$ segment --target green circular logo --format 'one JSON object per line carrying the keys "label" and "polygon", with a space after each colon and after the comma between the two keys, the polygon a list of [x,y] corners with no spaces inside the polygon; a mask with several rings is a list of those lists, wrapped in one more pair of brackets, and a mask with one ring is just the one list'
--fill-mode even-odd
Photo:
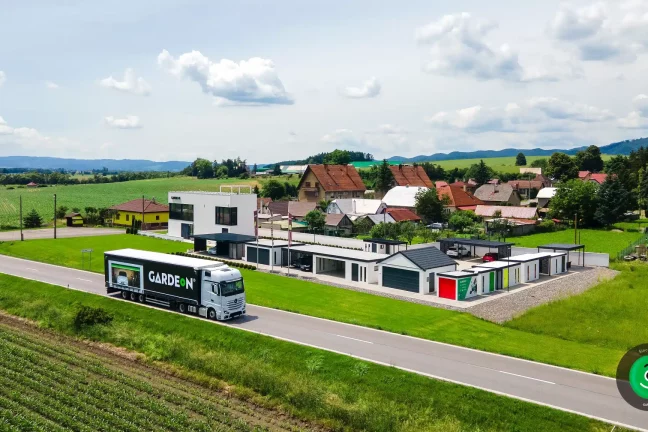
{"label": "green circular logo", "polygon": [[185,287],[186,283],[186,282],[185,278],[181,278],[180,281],[180,285],[181,287]]}
{"label": "green circular logo", "polygon": [[629,382],[634,392],[640,397],[648,400],[648,356],[643,356],[635,361],[630,369],[629,378]]}

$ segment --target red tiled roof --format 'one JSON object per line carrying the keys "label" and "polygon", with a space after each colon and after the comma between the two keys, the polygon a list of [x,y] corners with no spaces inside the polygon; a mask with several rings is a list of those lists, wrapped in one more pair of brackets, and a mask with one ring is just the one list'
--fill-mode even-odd
{"label": "red tiled roof", "polygon": [[33,182],[31,182],[26,185],[27,186],[38,186],[38,184]]}
{"label": "red tiled roof", "polygon": [[137,199],[111,207],[111,209],[120,211],[140,213],[153,213],[168,212],[169,208],[167,205],[161,204],[151,200],[143,199]]}
{"label": "red tiled roof", "polygon": [[448,186],[448,183],[444,181],[436,181],[435,184],[435,186],[437,189],[443,187]]}
{"label": "red tiled roof", "polygon": [[294,217],[303,217],[309,212],[317,208],[317,203],[313,202],[306,202],[290,201],[288,204],[288,213]]}
{"label": "red tiled roof", "polygon": [[366,188],[357,170],[351,165],[309,165],[301,179],[299,185],[300,188],[309,171],[312,171],[324,191],[331,192],[354,191],[365,191]]}
{"label": "red tiled roof", "polygon": [[589,180],[597,182],[599,184],[600,184],[604,183],[607,178],[607,174],[603,173],[596,173],[590,175]]}
{"label": "red tiled roof", "polygon": [[268,204],[268,208],[272,215],[279,215],[286,216],[288,215],[288,211],[289,203],[288,201],[273,201]]}
{"label": "red tiled roof", "polygon": [[533,219],[537,217],[537,208],[531,207],[502,206],[483,205],[479,205],[475,211],[476,215],[484,217],[493,217],[498,210],[503,218],[526,219]]}
{"label": "red tiled roof", "polygon": [[446,195],[450,201],[448,205],[452,207],[463,208],[463,207],[472,206],[483,204],[483,202],[467,192],[458,186],[446,185],[448,186],[437,188],[437,192],[439,199],[443,199]]}
{"label": "red tiled roof", "polygon": [[433,185],[431,181],[422,166],[399,165],[389,167],[392,173],[397,186],[409,186],[426,187],[431,188]]}
{"label": "red tiled roof", "polygon": [[387,208],[386,211],[396,222],[407,221],[419,221],[422,219],[412,211],[408,209],[394,208]]}
{"label": "red tiled roof", "polygon": [[537,189],[538,191],[544,187],[549,186],[541,181],[531,180],[514,180],[506,183],[517,190],[522,189]]}
{"label": "red tiled roof", "polygon": [[578,173],[578,177],[581,179],[583,179],[587,177],[587,176],[591,174],[589,171],[579,171]]}
{"label": "red tiled roof", "polygon": [[326,214],[325,223],[326,226],[331,226],[338,227],[341,222],[344,218],[348,218],[346,215],[342,214]]}

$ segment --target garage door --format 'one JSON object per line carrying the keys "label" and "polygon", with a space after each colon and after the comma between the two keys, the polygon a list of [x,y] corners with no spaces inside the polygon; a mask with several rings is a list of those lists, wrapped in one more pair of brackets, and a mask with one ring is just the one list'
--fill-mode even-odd
{"label": "garage door", "polygon": [[[259,249],[259,255],[258,260],[259,264],[270,265],[270,255],[268,249]],[[248,246],[247,251],[247,261],[253,263],[257,263],[257,248]]]}
{"label": "garage door", "polygon": [[419,285],[420,277],[418,271],[412,271],[383,266],[382,279],[382,286],[414,292],[419,292]]}
{"label": "garage door", "polygon": [[456,282],[454,279],[442,278],[440,276],[439,280],[439,297],[449,299],[456,300]]}

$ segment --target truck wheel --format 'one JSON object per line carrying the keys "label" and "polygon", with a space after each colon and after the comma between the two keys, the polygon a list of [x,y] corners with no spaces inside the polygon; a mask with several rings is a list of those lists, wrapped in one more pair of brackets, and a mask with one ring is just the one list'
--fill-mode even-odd
{"label": "truck wheel", "polygon": [[124,300],[128,300],[129,294],[127,291],[121,291],[121,296]]}
{"label": "truck wheel", "polygon": [[207,313],[207,317],[211,320],[215,320],[217,316],[216,315],[216,311],[214,309],[210,308],[209,308]]}
{"label": "truck wheel", "polygon": [[133,292],[131,292],[130,295],[130,300],[132,301],[136,301],[137,299],[137,294]]}
{"label": "truck wheel", "polygon": [[138,297],[138,302],[143,303],[145,302],[145,296],[143,294],[139,294]]}
{"label": "truck wheel", "polygon": [[187,312],[187,308],[186,304],[182,303],[180,303],[179,302],[178,307],[179,312],[185,314]]}

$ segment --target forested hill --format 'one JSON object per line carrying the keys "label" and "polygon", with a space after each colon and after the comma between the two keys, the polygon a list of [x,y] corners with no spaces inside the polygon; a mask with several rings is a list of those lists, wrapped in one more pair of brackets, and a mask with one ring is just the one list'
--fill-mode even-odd
{"label": "forested hill", "polygon": [[191,162],[175,161],[160,162],[148,160],[136,160],[126,159],[122,160],[108,159],[74,159],[50,157],[10,156],[0,157],[0,168],[14,168],[37,169],[54,170],[63,169],[69,171],[82,171],[101,170],[105,168],[109,171],[132,171],[136,172],[155,171],[179,171],[185,168]]}

